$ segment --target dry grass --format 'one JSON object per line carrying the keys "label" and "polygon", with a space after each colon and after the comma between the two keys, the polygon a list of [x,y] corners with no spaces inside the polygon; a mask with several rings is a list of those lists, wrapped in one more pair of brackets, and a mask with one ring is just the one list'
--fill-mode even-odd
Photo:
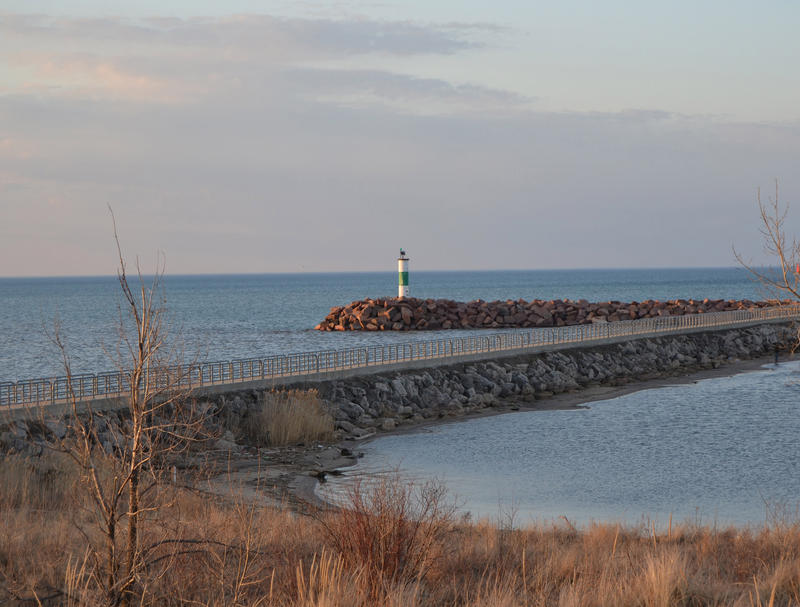
{"label": "dry grass", "polygon": [[76,466],[66,457],[54,453],[42,458],[32,460],[16,455],[0,456],[0,502],[0,511],[24,507],[31,510],[40,510],[54,503],[61,503],[75,482]]}
{"label": "dry grass", "polygon": [[[306,517],[284,509],[263,508],[239,499],[235,490],[224,500],[188,489],[163,486],[151,497],[163,505],[142,526],[148,560],[139,580],[138,605],[260,605],[316,607],[419,606],[447,607],[576,606],[586,607],[701,606],[800,606],[800,525],[786,522],[748,530],[676,525],[665,532],[598,524],[577,531],[564,524],[505,530],[486,520],[470,524],[453,521],[441,491],[427,493],[393,482],[351,493],[351,509]],[[103,605],[95,580],[96,564],[86,557],[86,542],[98,534],[90,506],[59,462],[28,462],[8,457],[0,461],[0,478],[4,484],[0,497],[0,604],[71,605]]]}
{"label": "dry grass", "polygon": [[376,483],[367,488],[358,479],[351,487],[347,495],[345,507],[332,514],[326,514],[318,519],[336,551],[351,570],[360,570],[367,575],[370,582],[368,595],[375,599],[386,597],[385,589],[400,584],[421,583],[440,557],[444,538],[452,528],[455,507],[446,501],[444,486],[432,481],[419,486],[401,482],[398,475],[379,478]]}
{"label": "dry grass", "polygon": [[268,392],[264,394],[261,410],[250,419],[247,429],[248,438],[255,444],[266,446],[283,446],[291,444],[331,440],[334,432],[334,421],[316,390],[290,390]]}

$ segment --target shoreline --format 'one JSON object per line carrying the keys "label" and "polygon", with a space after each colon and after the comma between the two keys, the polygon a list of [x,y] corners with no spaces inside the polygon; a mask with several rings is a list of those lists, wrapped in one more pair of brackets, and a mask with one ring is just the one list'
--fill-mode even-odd
{"label": "shoreline", "polygon": [[[343,440],[332,445],[338,454],[321,455],[316,461],[322,468],[321,481],[316,469],[298,470],[287,488],[293,498],[316,507],[331,506],[317,495],[316,490],[326,473],[335,475],[356,465],[361,457],[357,454],[359,447],[381,437],[415,433],[431,427],[512,413],[563,410],[575,410],[588,408],[587,404],[613,399],[637,392],[670,386],[697,383],[702,380],[726,377],[763,370],[766,365],[774,365],[774,356],[764,356],[752,359],[739,360],[717,368],[702,369],[674,375],[643,380],[615,386],[597,384],[578,390],[557,394],[531,402],[518,399],[508,399],[504,405],[467,413],[462,415],[447,416],[406,424],[393,430],[377,432],[363,438]],[[793,355],[779,360],[779,364],[794,360]],[[350,457],[341,455],[342,450],[353,453]]]}

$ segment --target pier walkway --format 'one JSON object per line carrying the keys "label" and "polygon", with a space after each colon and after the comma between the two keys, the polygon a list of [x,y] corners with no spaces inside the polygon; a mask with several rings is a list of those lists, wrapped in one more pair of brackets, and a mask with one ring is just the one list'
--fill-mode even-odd
{"label": "pier walkway", "polygon": [[[491,333],[337,350],[310,352],[217,362],[206,362],[154,370],[149,380],[154,386],[172,386],[195,391],[199,394],[249,388],[266,388],[309,381],[321,381],[358,375],[452,364],[469,361],[580,347],[589,347],[651,337],[723,330],[769,323],[784,323],[800,319],[800,304],[758,309],[664,317],[548,328],[521,329],[502,333]],[[130,390],[125,372],[113,371],[90,374],[34,379],[0,383],[0,411],[27,407],[70,402],[72,393],[77,401],[116,400]]]}

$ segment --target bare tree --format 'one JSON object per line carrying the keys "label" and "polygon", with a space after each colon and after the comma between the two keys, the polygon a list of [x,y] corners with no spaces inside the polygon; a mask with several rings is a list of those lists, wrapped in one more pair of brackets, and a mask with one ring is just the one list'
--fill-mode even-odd
{"label": "bare tree", "polygon": [[785,229],[789,205],[782,205],[779,200],[778,182],[776,179],[774,197],[770,197],[766,204],[762,200],[760,187],[757,193],[757,200],[761,221],[760,229],[765,251],[777,264],[776,271],[771,272],[767,269],[761,269],[746,261],[734,247],[734,255],[740,265],[746,269],[763,285],[767,288],[771,296],[779,300],[792,299],[800,302],[800,274],[798,270],[800,262],[800,244],[794,236],[790,241]]}
{"label": "bare tree", "polygon": [[165,505],[166,496],[159,479],[169,461],[202,435],[202,425],[189,400],[183,369],[175,351],[167,346],[162,283],[164,264],[160,258],[152,278],[147,283],[137,262],[136,273],[138,280],[131,284],[112,211],[112,221],[119,262],[118,279],[122,294],[119,319],[119,340],[114,357],[124,395],[117,410],[100,411],[91,401],[80,402],[73,387],[70,357],[57,325],[53,338],[60,351],[68,383],[69,412],[68,419],[69,430],[54,446],[69,455],[79,466],[99,534],[83,529],[93,563],[91,577],[109,605],[128,604],[141,590],[140,578],[150,556],[164,541],[143,544],[143,515]]}

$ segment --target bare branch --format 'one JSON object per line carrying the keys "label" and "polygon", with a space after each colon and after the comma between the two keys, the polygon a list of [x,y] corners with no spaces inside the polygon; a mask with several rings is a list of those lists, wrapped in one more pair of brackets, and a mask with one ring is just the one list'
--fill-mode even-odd
{"label": "bare branch", "polygon": [[141,574],[147,568],[150,551],[141,545],[143,528],[152,517],[146,516],[163,508],[166,502],[161,492],[160,467],[203,435],[203,422],[196,414],[193,401],[187,401],[188,388],[182,385],[181,359],[168,345],[163,293],[164,259],[160,253],[152,280],[146,281],[137,258],[136,265],[137,286],[132,285],[123,253],[113,209],[109,206],[118,261],[117,279],[122,293],[119,315],[119,332],[115,362],[122,378],[128,383],[122,410],[111,415],[96,410],[90,401],[78,403],[70,358],[57,321],[51,339],[59,350],[67,381],[69,432],[62,438],[53,440],[53,447],[67,454],[80,467],[82,483],[91,505],[90,513],[100,534],[81,531],[87,541],[88,553],[95,566],[91,576],[109,605],[129,604],[135,597],[139,603],[145,590],[140,585]]}
{"label": "bare branch", "polygon": [[778,183],[776,179],[774,197],[770,197],[767,203],[763,203],[760,188],[757,192],[757,201],[761,223],[760,228],[765,252],[775,259],[777,264],[776,275],[758,268],[748,262],[744,258],[734,247],[733,251],[737,262],[779,299],[791,298],[800,301],[800,274],[797,270],[800,259],[800,252],[796,238],[789,245],[785,230],[785,225],[789,207],[780,205]]}

